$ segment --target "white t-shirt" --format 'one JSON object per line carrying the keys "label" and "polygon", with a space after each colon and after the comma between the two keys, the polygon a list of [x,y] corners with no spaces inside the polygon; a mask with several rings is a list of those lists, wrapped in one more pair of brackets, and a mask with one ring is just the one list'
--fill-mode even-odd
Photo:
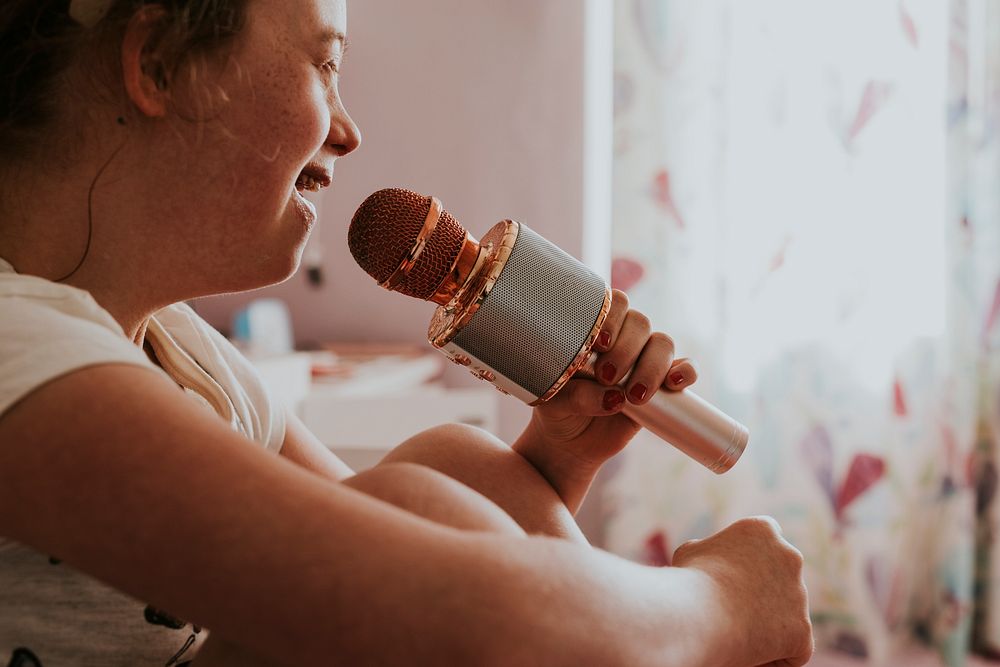
{"label": "white t-shirt", "polygon": [[[85,367],[113,363],[134,364],[162,372],[185,389],[187,395],[214,412],[251,441],[273,451],[280,450],[285,430],[284,407],[269,397],[257,373],[243,355],[185,304],[175,304],[156,313],[148,324],[146,339],[163,370],[152,363],[145,353],[126,337],[120,325],[85,291],[32,276],[16,274],[10,264],[0,258],[0,419],[16,403],[49,381]],[[53,559],[0,536],[0,665],[11,667],[108,667],[181,666],[192,660],[205,635],[201,629],[127,596]]]}

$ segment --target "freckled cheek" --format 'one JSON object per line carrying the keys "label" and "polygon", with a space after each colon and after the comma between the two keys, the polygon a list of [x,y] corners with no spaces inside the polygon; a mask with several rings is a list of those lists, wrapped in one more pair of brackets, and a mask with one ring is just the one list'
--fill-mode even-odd
{"label": "freckled cheek", "polygon": [[252,101],[248,101],[237,114],[239,121],[231,127],[240,138],[235,152],[228,155],[226,162],[231,176],[239,181],[230,185],[238,188],[242,207],[260,211],[282,206],[302,167],[317,154],[328,135],[330,119],[325,100],[312,89],[308,81],[296,86],[283,79],[283,86],[276,86],[267,78],[255,88]]}
{"label": "freckled cheek", "polygon": [[277,156],[275,168],[294,168],[296,175],[303,165],[317,154],[328,136],[330,124],[329,112],[322,106],[316,104],[314,100],[304,100],[299,104],[294,104],[287,101],[277,107],[262,134],[269,148],[268,154]]}
{"label": "freckled cheek", "polygon": [[307,99],[295,108],[288,110],[289,130],[294,133],[294,141],[305,154],[307,158],[314,156],[321,147],[329,134],[330,116],[324,102],[313,99]]}
{"label": "freckled cheek", "polygon": [[239,207],[242,215],[252,218],[259,216],[266,211],[283,210],[295,181],[303,166],[316,155],[328,134],[320,114],[304,112],[302,106],[285,104],[273,108],[276,112],[259,127],[258,138],[244,155],[245,159],[236,161],[242,173]]}

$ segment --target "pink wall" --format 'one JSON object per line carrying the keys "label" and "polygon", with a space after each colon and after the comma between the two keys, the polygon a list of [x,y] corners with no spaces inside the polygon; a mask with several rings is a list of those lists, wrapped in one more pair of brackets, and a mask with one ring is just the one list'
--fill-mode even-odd
{"label": "pink wall", "polygon": [[297,341],[302,344],[323,340],[425,341],[426,326],[433,311],[432,305],[383,291],[357,267],[346,247],[346,230],[355,207],[373,190],[396,185],[439,196],[450,211],[478,237],[501,218],[517,218],[576,256],[581,252],[583,196],[583,3],[579,0],[509,0],[505,2],[358,0],[349,4],[349,32],[352,43],[342,81],[342,96],[365,137],[359,152],[338,163],[335,183],[321,201],[319,241],[323,249],[326,284],[322,289],[310,289],[301,273],[282,285],[251,293],[200,300],[198,310],[215,326],[227,330],[234,311],[251,299],[265,296],[280,297],[290,305]]}
{"label": "pink wall", "polygon": [[[501,218],[519,219],[578,258],[584,246],[584,200],[593,216],[611,208],[599,186],[584,192],[584,59],[596,80],[610,86],[610,43],[584,46],[586,8],[603,7],[604,13],[590,14],[591,30],[609,40],[611,9],[587,0],[508,0],[501,2],[458,0],[354,0],[349,7],[349,31],[353,42],[342,81],[343,98],[365,137],[360,151],[338,164],[335,183],[321,204],[320,242],[324,251],[325,287],[315,291],[299,274],[284,284],[258,292],[201,300],[198,310],[218,328],[228,328],[233,312],[254,297],[277,296],[289,303],[299,344],[322,340],[426,342],[425,332],[433,309],[430,304],[382,291],[354,262],[346,247],[346,231],[354,210],[367,195],[382,187],[399,185],[436,196],[477,238]],[[500,437],[512,442],[526,422],[531,411],[517,400],[501,401]],[[594,491],[577,518],[587,534],[600,543],[599,495]],[[591,116],[599,145],[610,122],[610,90],[590,88],[592,110],[606,104],[607,118]],[[604,153],[590,162],[591,178],[610,178],[610,137]],[[454,385],[476,382],[455,368],[447,377]],[[605,96],[594,106],[593,93]],[[587,249],[593,253],[593,228]]]}
{"label": "pink wall", "polygon": [[[282,297],[290,305],[297,342],[301,345],[317,341],[405,341],[426,343],[426,329],[434,309],[431,304],[383,291],[356,264],[347,249],[346,230],[355,209],[368,194],[382,187],[399,186],[434,195],[477,237],[502,218],[517,218],[579,258],[583,242],[584,4],[581,0],[508,0],[504,2],[470,2],[466,0],[356,0],[349,5],[350,50],[341,83],[345,103],[365,136],[359,151],[338,163],[334,185],[320,203],[319,242],[324,250],[325,287],[311,289],[301,273],[282,285],[252,293],[205,299],[198,304],[199,312],[220,329],[228,329],[234,311],[255,297]],[[528,407],[513,399],[502,401],[500,436],[509,442],[516,437],[529,415]],[[446,379],[453,384],[465,385],[477,382],[453,368]]]}

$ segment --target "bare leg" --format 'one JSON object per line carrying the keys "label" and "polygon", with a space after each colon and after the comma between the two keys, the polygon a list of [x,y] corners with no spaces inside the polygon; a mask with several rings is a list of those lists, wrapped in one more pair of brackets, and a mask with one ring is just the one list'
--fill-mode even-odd
{"label": "bare leg", "polygon": [[489,499],[469,487],[442,473],[425,466],[406,462],[384,462],[372,469],[345,480],[343,484],[435,522],[461,529],[493,532],[524,537],[525,532],[516,521]]}
{"label": "bare leg", "polygon": [[502,441],[486,432],[476,428],[457,424],[449,424],[427,430],[407,440],[387,455],[376,469],[388,463],[408,462],[423,465],[445,474],[490,499],[530,534],[543,534],[582,543],[587,541],[572,515],[546,479],[526,460]]}

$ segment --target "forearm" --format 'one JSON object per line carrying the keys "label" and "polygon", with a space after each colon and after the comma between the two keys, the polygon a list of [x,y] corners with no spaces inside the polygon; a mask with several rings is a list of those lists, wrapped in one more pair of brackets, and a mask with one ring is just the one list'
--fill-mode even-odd
{"label": "forearm", "polygon": [[[647,568],[567,541],[543,537],[517,538],[445,528],[390,508],[332,491],[325,499],[315,495],[305,508],[281,501],[273,509],[275,516],[296,517],[277,530],[273,523],[237,541],[254,557],[241,560],[224,555],[230,571],[221,586],[208,583],[219,576],[198,577],[209,615],[221,620],[212,627],[222,637],[278,665],[328,664],[332,656],[345,664],[449,664],[571,666],[590,664],[631,666],[721,667],[731,650],[719,644],[726,639],[717,629],[729,629],[716,587],[696,570]],[[208,570],[219,572],[221,545],[215,545]],[[229,584],[241,581],[240,593]]]}
{"label": "forearm", "polygon": [[[431,530],[431,543],[422,538],[420,529],[408,538],[413,544],[393,546],[396,539],[364,557],[361,567],[351,568],[352,582],[337,585],[337,595],[321,591],[318,610],[298,615],[297,622],[320,638],[332,639],[322,628],[364,615],[376,621],[349,629],[350,638],[321,650],[335,651],[339,659],[353,654],[386,664],[412,664],[416,655],[433,664],[644,665],[695,667],[704,662],[703,647],[712,646],[712,667],[719,667],[721,651],[712,628],[729,628],[712,595],[718,589],[695,569],[649,569],[561,540],[510,537],[487,526],[474,532]],[[207,667],[275,667],[281,663],[261,660],[256,652],[213,636],[195,664]],[[390,472],[384,483],[398,487],[406,475],[434,478],[426,469],[398,464],[378,467],[358,476],[352,488],[369,490]],[[300,611],[317,602],[311,593],[293,601]],[[290,565],[284,587],[297,577],[301,566]],[[314,588],[326,587],[333,568],[313,584]],[[354,536],[333,534],[339,542],[351,542]],[[417,509],[427,509],[427,503],[416,499]],[[461,627],[461,637],[454,636],[454,627]],[[356,611],[338,612],[337,605]],[[395,504],[398,493],[386,499]],[[461,505],[461,496],[450,498]]]}
{"label": "forearm", "polygon": [[[448,566],[430,573],[403,598],[387,584],[373,591],[370,614],[390,596],[389,605],[398,605],[405,613],[358,632],[381,644],[357,653],[359,663],[397,664],[564,665],[595,664],[628,667],[718,667],[729,664],[730,649],[721,643],[718,628],[729,628],[713,604],[714,585],[698,570],[678,569],[653,570],[622,561],[603,552],[586,550],[563,541],[540,538],[524,540],[468,534],[458,538],[463,545],[441,543]],[[257,653],[212,636],[196,660],[198,667],[278,667],[280,663],[261,659]],[[351,653],[332,645],[329,654],[345,660]]]}
{"label": "forearm", "polygon": [[565,450],[549,446],[543,438],[539,437],[532,423],[525,430],[512,446],[513,450],[538,471],[559,497],[570,513],[575,515],[582,504],[599,470],[599,466],[574,456]]}
{"label": "forearm", "polygon": [[262,666],[327,664],[334,655],[338,663],[395,665],[434,664],[516,665],[554,667],[590,664],[615,667],[744,667],[715,584],[699,570],[679,568],[654,569],[640,566],[597,550],[586,549],[563,540],[541,537],[519,539],[476,533],[450,531],[410,552],[411,562],[386,566],[386,554],[378,554],[348,582],[342,581],[330,603],[343,603],[357,594],[348,613],[330,616],[329,606],[299,615],[299,646],[285,648],[285,661],[261,662]]}
{"label": "forearm", "polygon": [[[467,563],[469,570],[456,569],[463,579],[464,600],[474,600],[482,593],[495,607],[478,642],[492,659],[471,662],[537,665],[575,665],[586,664],[670,667],[721,667],[739,663],[734,629],[721,602],[719,588],[703,573],[695,569],[669,568],[657,569],[640,566],[598,550],[586,550],[563,541],[535,537],[511,550],[497,537],[477,537],[486,550]],[[477,624],[484,620],[478,611],[463,609]]]}

